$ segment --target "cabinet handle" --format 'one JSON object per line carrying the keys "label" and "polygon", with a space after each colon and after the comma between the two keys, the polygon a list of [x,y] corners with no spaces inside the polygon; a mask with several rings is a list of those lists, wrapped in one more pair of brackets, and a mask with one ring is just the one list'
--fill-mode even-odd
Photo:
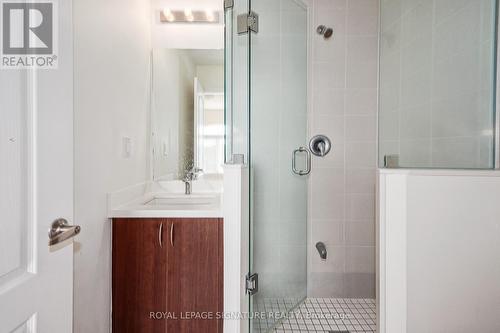
{"label": "cabinet handle", "polygon": [[163,231],[163,221],[160,225],[158,236],[158,239],[160,247],[162,247]]}
{"label": "cabinet handle", "polygon": [[172,222],[170,230],[170,239],[171,245],[173,248],[174,244],[174,223]]}

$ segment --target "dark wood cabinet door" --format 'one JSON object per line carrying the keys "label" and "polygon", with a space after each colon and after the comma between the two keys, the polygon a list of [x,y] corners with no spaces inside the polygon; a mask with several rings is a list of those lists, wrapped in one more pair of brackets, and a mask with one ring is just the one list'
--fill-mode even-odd
{"label": "dark wood cabinet door", "polygon": [[[177,320],[167,319],[167,332],[178,333],[217,333],[222,332],[222,320],[217,318],[223,310],[223,245],[222,219],[168,219],[168,250],[167,305],[168,311],[176,316]],[[205,316],[205,318],[190,318],[193,316]]]}
{"label": "dark wood cabinet door", "polygon": [[163,219],[132,219],[122,218],[113,220],[112,265],[113,284],[112,289],[113,294],[112,301],[112,326],[113,332],[124,333],[166,333],[166,320],[150,318],[151,312],[167,312],[166,304],[167,248],[166,236],[167,221]]}

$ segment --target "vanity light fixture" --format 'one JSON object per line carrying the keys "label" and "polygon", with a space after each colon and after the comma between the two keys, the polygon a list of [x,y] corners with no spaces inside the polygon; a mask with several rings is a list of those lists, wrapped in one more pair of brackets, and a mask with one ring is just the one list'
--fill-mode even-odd
{"label": "vanity light fixture", "polygon": [[165,8],[160,11],[160,23],[201,23],[214,24],[220,23],[221,14],[217,11],[206,9],[208,10],[193,10],[189,8],[185,8],[184,10],[173,10],[169,8]]}

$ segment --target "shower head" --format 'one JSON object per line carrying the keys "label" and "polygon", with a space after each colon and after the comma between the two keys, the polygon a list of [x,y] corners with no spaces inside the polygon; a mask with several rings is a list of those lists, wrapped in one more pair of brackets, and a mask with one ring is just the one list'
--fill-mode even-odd
{"label": "shower head", "polygon": [[333,34],[333,29],[329,28],[327,28],[324,34],[324,38],[326,39],[330,38]]}
{"label": "shower head", "polygon": [[333,34],[333,29],[329,27],[327,27],[323,25],[319,25],[316,30],[319,35],[323,35],[324,39],[329,39]]}

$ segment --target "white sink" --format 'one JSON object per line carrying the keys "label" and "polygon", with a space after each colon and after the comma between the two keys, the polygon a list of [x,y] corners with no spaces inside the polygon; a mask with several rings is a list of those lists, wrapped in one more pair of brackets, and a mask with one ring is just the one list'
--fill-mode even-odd
{"label": "white sink", "polygon": [[155,183],[145,183],[108,195],[108,207],[112,207],[108,211],[108,217],[113,218],[126,218],[130,217],[153,218],[221,218],[222,216],[222,195],[221,186],[214,183],[215,185],[206,186],[198,180],[193,188],[193,193],[189,195],[184,194],[185,187],[183,182],[179,181],[166,182],[162,184]]}
{"label": "white sink", "polygon": [[156,196],[152,199],[144,203],[145,206],[152,206],[158,209],[179,210],[203,209],[207,209],[216,206],[218,203],[219,199],[217,195],[209,194],[193,194],[189,195],[181,194],[172,194],[166,195]]}

